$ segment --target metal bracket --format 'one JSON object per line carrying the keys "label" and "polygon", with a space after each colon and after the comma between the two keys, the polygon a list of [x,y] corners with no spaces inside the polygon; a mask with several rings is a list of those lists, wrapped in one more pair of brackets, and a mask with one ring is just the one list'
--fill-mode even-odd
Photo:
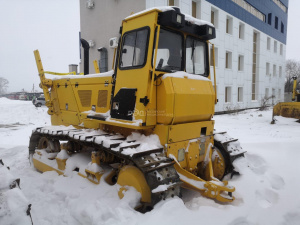
{"label": "metal bracket", "polygon": [[147,96],[143,97],[145,98],[140,98],[140,102],[144,104],[144,106],[148,106],[147,105],[149,102],[149,100]]}

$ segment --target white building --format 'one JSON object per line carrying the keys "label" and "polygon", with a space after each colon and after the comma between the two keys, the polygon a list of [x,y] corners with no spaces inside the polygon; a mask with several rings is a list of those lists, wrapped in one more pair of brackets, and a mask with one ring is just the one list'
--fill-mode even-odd
{"label": "white building", "polygon": [[[113,52],[109,49],[108,38],[118,36],[119,27],[122,19],[131,13],[158,6],[174,5],[180,7],[182,13],[188,14],[200,19],[212,22],[216,28],[216,39],[212,40],[215,45],[215,54],[217,81],[218,103],[216,106],[216,111],[225,111],[229,109],[239,109],[259,107],[261,101],[264,97],[275,96],[275,98],[269,102],[274,103],[284,100],[284,82],[287,23],[288,0],[246,0],[141,0],[137,1],[133,0],[100,0],[96,1],[88,0],[80,0],[81,26],[81,37],[87,40],[92,40],[95,46],[90,49],[90,54],[91,60],[99,59],[99,52],[96,50],[101,47],[107,48],[108,52],[108,69],[112,64]],[[93,71],[93,66],[90,64],[90,70]],[[91,3],[93,7],[88,7]],[[211,74],[213,69],[211,66]]]}

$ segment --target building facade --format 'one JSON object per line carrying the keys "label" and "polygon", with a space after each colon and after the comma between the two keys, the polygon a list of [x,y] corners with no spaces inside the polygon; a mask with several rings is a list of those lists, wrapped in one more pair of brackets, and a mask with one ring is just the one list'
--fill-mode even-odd
{"label": "building facade", "polygon": [[[109,48],[109,39],[113,37],[119,37],[119,30],[122,20],[132,13],[159,6],[179,6],[182,13],[188,14],[200,19],[208,21],[214,24],[216,28],[216,39],[211,41],[215,46],[215,50],[218,102],[216,106],[216,111],[225,111],[229,110],[259,107],[263,98],[273,96],[270,100],[270,104],[284,100],[285,60],[287,29],[288,0],[207,0],[94,0],[80,0],[81,32],[81,37],[90,43],[90,60],[100,60],[100,53],[98,49],[105,47],[108,51],[108,70],[112,68],[113,50]],[[90,63],[90,72],[94,71],[93,63]],[[79,69],[83,71],[82,64]]]}

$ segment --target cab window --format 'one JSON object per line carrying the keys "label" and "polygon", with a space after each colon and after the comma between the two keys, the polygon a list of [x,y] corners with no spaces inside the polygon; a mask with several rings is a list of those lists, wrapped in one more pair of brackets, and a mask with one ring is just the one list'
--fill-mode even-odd
{"label": "cab window", "polygon": [[206,43],[192,37],[187,37],[186,42],[186,72],[191,74],[195,74],[207,76],[206,72],[207,68],[206,51]]}
{"label": "cab window", "polygon": [[142,67],[145,65],[146,61],[146,57],[148,41],[149,32],[149,28],[144,28],[137,30],[128,32],[123,35],[123,44],[121,52],[120,64],[120,68],[122,69],[127,68],[138,67]]}
{"label": "cab window", "polygon": [[161,28],[160,30],[158,46],[157,53],[156,64],[155,66],[156,70],[160,71],[171,72],[181,71],[182,69],[182,54],[183,36],[177,33],[172,32]]}

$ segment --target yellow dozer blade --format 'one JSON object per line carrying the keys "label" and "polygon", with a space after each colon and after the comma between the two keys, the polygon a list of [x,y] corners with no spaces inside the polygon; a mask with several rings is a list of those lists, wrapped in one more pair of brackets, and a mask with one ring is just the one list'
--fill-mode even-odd
{"label": "yellow dozer blade", "polygon": [[272,124],[276,122],[275,121],[274,116],[280,116],[290,118],[300,119],[300,102],[283,102],[275,105],[273,109],[273,115]]}

